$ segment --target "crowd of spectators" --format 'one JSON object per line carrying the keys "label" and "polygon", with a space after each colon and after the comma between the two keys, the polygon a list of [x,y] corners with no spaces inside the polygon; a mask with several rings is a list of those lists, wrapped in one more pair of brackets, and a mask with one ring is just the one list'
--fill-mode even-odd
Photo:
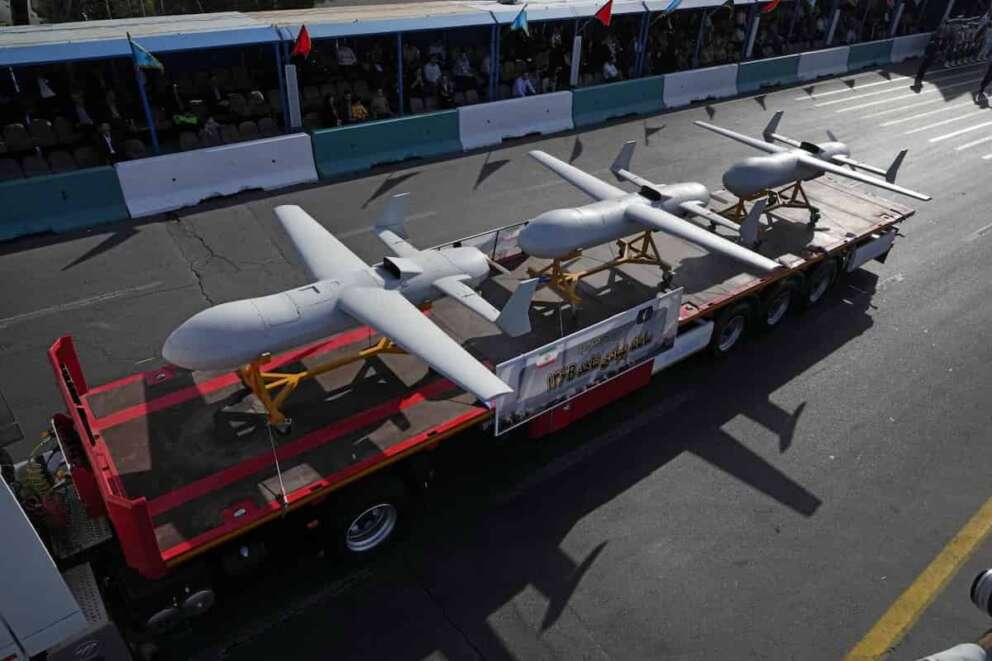
{"label": "crowd of spectators", "polygon": [[[37,67],[20,69],[0,87],[0,180],[74,170],[143,157],[151,153],[151,133],[129,60]],[[280,134],[281,102],[273,64],[267,74],[241,66],[187,71],[167,66],[164,72],[148,71],[146,87],[153,124],[163,151],[186,150]]]}
{"label": "crowd of spectators", "polygon": [[[490,101],[491,57],[488,28],[404,34],[400,54],[394,36],[317,40],[308,58],[298,62],[304,128],[328,128]],[[493,100],[529,96],[571,88],[573,40],[577,30],[582,39],[577,85],[582,86],[740,61],[746,54],[750,9],[715,7],[652,15],[645,46],[640,43],[642,15],[617,15],[608,29],[594,20],[532,22],[528,33],[502,28],[498,77],[493,83]],[[19,68],[15,77],[0,79],[0,179],[56,172],[145,156],[151,149],[150,131],[129,60]],[[278,134],[282,123],[282,107],[275,64],[270,50],[247,57],[243,50],[233,49],[204,65],[201,54],[174,61],[164,56],[165,72],[147,72],[152,121],[163,151],[185,150]],[[832,3],[784,0],[772,11],[761,14],[750,58],[766,58],[824,47],[829,33]],[[887,37],[896,11],[883,0],[843,0],[832,43],[843,44]],[[925,28],[919,5],[904,1],[895,33],[907,34]],[[958,0],[984,5],[988,0]]]}

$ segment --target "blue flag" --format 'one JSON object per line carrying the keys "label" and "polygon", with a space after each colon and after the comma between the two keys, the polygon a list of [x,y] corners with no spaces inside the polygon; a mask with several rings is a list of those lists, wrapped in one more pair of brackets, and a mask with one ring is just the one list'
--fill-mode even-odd
{"label": "blue flag", "polygon": [[529,33],[526,9],[526,4],[524,6],[510,25],[511,30],[522,30],[529,37]]}
{"label": "blue flag", "polygon": [[669,13],[674,11],[678,8],[681,3],[681,0],[671,0],[667,7],[663,11],[663,13]]}
{"label": "blue flag", "polygon": [[131,39],[129,34],[128,39],[131,49],[133,59],[136,65],[139,69],[146,70],[151,69],[160,71],[164,71],[164,67],[162,63],[143,47],[138,44]]}

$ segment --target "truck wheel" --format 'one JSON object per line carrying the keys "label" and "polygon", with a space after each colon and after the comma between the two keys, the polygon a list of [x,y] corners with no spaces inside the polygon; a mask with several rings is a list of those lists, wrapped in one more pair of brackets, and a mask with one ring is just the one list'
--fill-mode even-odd
{"label": "truck wheel", "polygon": [[778,327],[787,316],[795,294],[795,285],[790,282],[784,282],[773,288],[763,299],[757,311],[755,322],[759,330],[766,332]]}
{"label": "truck wheel", "polygon": [[354,492],[345,494],[341,500],[333,499],[326,505],[337,513],[335,517],[337,523],[333,526],[334,546],[347,557],[368,556],[380,550],[396,537],[406,511],[407,494],[403,484],[398,479],[388,476],[380,479],[373,478],[369,484],[357,486]]}
{"label": "truck wheel", "polygon": [[803,297],[803,305],[807,308],[811,307],[822,301],[828,291],[838,275],[838,265],[834,259],[827,259],[814,266],[806,275],[806,280]]}
{"label": "truck wheel", "polygon": [[710,351],[714,356],[721,357],[730,353],[739,343],[746,329],[751,313],[751,306],[745,303],[739,303],[721,312],[716,318],[710,345]]}

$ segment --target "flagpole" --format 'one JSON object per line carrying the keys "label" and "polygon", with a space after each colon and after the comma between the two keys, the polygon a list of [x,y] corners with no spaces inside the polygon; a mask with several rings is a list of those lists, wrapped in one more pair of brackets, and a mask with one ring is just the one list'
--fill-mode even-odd
{"label": "flagpole", "polygon": [[147,123],[150,131],[150,136],[154,153],[158,154],[160,150],[157,133],[145,87],[145,78],[144,73],[138,65],[131,36],[127,33],[132,62],[138,87],[139,93]]}

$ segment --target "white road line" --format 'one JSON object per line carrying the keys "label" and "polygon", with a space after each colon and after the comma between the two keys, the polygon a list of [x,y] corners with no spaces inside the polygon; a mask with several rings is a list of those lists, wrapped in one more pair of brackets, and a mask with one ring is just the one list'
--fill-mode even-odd
{"label": "white road line", "polygon": [[943,141],[950,138],[982,128],[988,126],[992,126],[992,120],[975,125],[944,135],[930,138],[929,142],[934,143]]}
{"label": "white road line", "polygon": [[945,107],[911,116],[888,121],[879,125],[882,127],[892,126],[916,120],[928,116],[945,112],[951,110],[968,107],[974,107],[973,102],[968,102],[953,106]]}
{"label": "white road line", "polygon": [[[914,76],[895,76],[890,79],[869,83],[862,85],[856,85],[852,88],[845,85],[845,87],[817,94],[795,97],[794,100],[814,100],[821,97],[844,93],[852,93],[868,87],[891,84],[905,80],[913,80]],[[984,63],[975,63],[975,64],[943,70],[935,73],[925,78],[924,83],[947,76],[952,76],[966,68],[970,68],[974,66],[984,66]],[[837,82],[844,82],[844,80],[840,80]],[[851,80],[849,77],[845,80]]]}
{"label": "white road line", "polygon": [[942,96],[916,103],[903,106],[899,106],[885,110],[872,113],[862,116],[862,119],[868,119],[903,112],[910,109],[939,102],[945,102]]}
{"label": "white road line", "polygon": [[918,93],[911,93],[904,95],[880,100],[848,107],[837,110],[836,113],[843,113],[864,108],[885,104],[904,99],[915,98],[921,95],[930,94],[936,92],[942,92],[950,89],[972,84],[979,81],[979,76],[971,79],[950,85],[923,91]]}
{"label": "white road line", "polygon": [[967,143],[956,148],[956,151],[961,151],[972,147],[992,140],[992,135]]}
{"label": "white road line", "polygon": [[972,117],[976,115],[985,113],[985,110],[978,110],[954,117],[913,129],[905,132],[904,135],[909,135],[921,132],[967,118]]}
{"label": "white road line", "polygon": [[[825,107],[847,102],[853,99],[870,98],[902,91],[910,88],[896,87],[894,88],[876,91],[864,94],[856,94],[855,96],[832,100],[815,104],[815,108]],[[943,85],[925,84],[922,90],[929,91],[933,91],[948,87]],[[974,76],[973,72],[959,73],[955,76],[950,77],[946,80],[953,80],[970,76]],[[922,91],[919,93],[926,93]]]}
{"label": "white road line", "polygon": [[0,319],[0,329],[15,323],[26,321],[51,314],[78,309],[119,298],[158,288],[162,283],[157,281],[151,283],[130,288],[113,291],[67,303],[52,306]]}
{"label": "white road line", "polygon": [[983,160],[987,160],[992,159],[992,153],[991,153],[982,157]]}

